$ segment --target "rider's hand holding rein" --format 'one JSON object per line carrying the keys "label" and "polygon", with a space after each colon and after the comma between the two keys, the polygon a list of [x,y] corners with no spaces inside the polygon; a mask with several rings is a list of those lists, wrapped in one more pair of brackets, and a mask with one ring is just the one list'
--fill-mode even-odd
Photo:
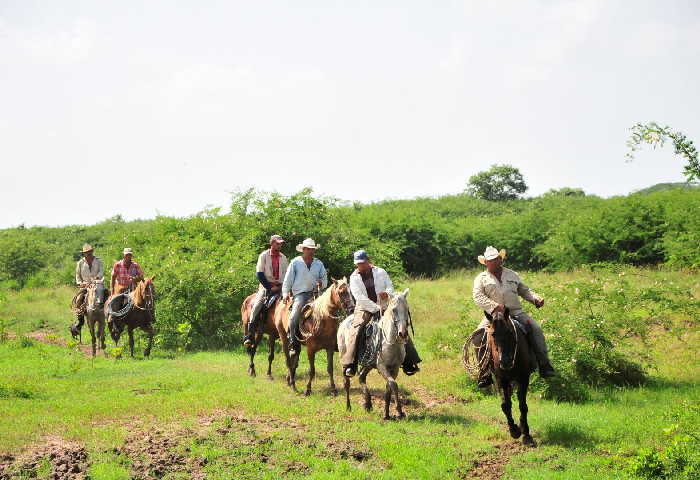
{"label": "rider's hand holding rein", "polygon": [[538,309],[544,306],[545,300],[542,298],[537,298],[534,304],[536,307]]}

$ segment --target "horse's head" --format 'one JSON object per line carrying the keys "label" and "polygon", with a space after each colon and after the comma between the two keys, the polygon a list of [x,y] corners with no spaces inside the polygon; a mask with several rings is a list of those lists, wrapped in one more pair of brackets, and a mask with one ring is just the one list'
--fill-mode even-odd
{"label": "horse's head", "polygon": [[405,343],[408,339],[408,326],[411,321],[411,316],[406,296],[410,290],[407,288],[404,292],[392,295],[385,315],[390,315],[392,323],[392,335],[395,331],[395,334],[399,343]]}
{"label": "horse's head", "polygon": [[86,304],[88,310],[97,310],[102,308],[106,299],[106,290],[102,281],[95,281],[90,283],[87,289],[87,293]]}
{"label": "horse's head", "polygon": [[342,306],[346,311],[350,313],[354,311],[355,305],[354,300],[351,294],[348,281],[346,277],[341,278],[343,279],[337,280],[333,278],[332,279],[334,290],[334,294],[337,298],[337,304]]}
{"label": "horse's head", "polygon": [[486,313],[486,316],[490,323],[489,332],[493,340],[495,347],[492,351],[495,364],[502,370],[508,370],[512,369],[515,363],[515,359],[517,343],[517,333],[509,315],[509,311],[507,308],[504,313],[499,312],[493,315]]}
{"label": "horse's head", "polygon": [[153,310],[154,306],[155,292],[155,287],[153,281],[156,276],[152,276],[139,281],[136,286],[132,294],[132,299],[135,305],[140,308],[149,310]]}
{"label": "horse's head", "polygon": [[108,322],[108,326],[110,333],[110,335],[116,346],[123,331],[125,327],[125,323],[119,320],[111,319]]}

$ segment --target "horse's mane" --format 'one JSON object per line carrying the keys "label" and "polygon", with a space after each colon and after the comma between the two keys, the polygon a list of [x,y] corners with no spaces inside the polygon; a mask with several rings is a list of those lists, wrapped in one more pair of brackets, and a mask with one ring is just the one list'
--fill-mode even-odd
{"label": "horse's mane", "polygon": [[321,296],[316,299],[311,305],[312,311],[312,316],[314,323],[322,321],[323,318],[329,317],[333,318],[331,311],[334,307],[332,301],[333,288],[337,288],[339,284],[333,284],[331,287],[326,289]]}

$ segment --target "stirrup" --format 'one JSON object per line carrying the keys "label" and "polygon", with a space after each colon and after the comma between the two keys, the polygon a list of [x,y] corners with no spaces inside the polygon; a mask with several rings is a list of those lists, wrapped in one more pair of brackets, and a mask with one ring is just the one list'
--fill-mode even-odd
{"label": "stirrup", "polygon": [[344,369],[344,376],[349,377],[354,377],[356,373],[355,369],[351,366],[350,366]]}
{"label": "stirrup", "polygon": [[488,375],[490,376],[480,379],[479,379],[477,384],[478,388],[484,388],[493,385],[493,379],[491,375]]}
{"label": "stirrup", "polygon": [[409,367],[406,367],[402,366],[402,369],[405,375],[410,376],[414,375],[415,374],[421,370],[417,364],[414,364]]}
{"label": "stirrup", "polygon": [[254,345],[254,340],[250,338],[245,338],[243,342],[243,345],[249,347]]}

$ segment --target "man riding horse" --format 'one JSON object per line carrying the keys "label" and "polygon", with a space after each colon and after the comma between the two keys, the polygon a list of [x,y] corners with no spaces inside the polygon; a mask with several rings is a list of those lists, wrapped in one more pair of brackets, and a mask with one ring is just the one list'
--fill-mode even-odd
{"label": "man riding horse", "polygon": [[[94,281],[103,281],[104,269],[102,261],[99,257],[94,256],[94,248],[89,244],[85,242],[80,253],[84,256],[77,262],[75,274],[75,282],[79,290],[78,295],[82,295],[81,304],[85,301],[88,285]],[[84,324],[85,319],[81,308],[81,313],[76,313],[76,322],[70,325],[69,329],[73,338],[76,339],[80,336],[81,329]],[[78,308],[82,305],[74,305]]]}
{"label": "man riding horse", "polygon": [[[530,290],[517,273],[502,266],[506,255],[505,250],[498,250],[492,246],[487,246],[483,256],[478,257],[479,262],[486,266],[486,270],[475,277],[473,288],[473,298],[476,304],[483,310],[493,315],[509,310],[509,315],[527,328],[529,342],[535,352],[539,366],[539,370],[541,378],[549,378],[556,375],[548,357],[547,347],[541,326],[527,314],[523,311],[519,296],[533,304],[539,309],[544,305],[544,299]],[[484,364],[481,360],[485,354],[485,348],[480,348],[478,352],[481,368],[477,385],[482,388],[493,383],[489,366]],[[489,325],[488,319],[484,318],[479,325],[478,329],[484,334]]]}
{"label": "man riding horse", "polygon": [[322,262],[313,256],[320,245],[315,244],[314,239],[308,238],[296,246],[296,251],[302,253],[291,261],[285,275],[282,287],[282,296],[287,300],[293,297],[294,301],[289,321],[289,328],[287,334],[290,347],[289,355],[293,356],[300,351],[300,343],[298,337],[299,320],[304,306],[312,300],[315,290],[325,289],[328,283],[326,270]]}
{"label": "man riding horse", "polygon": [[244,340],[244,345],[248,347],[252,346],[255,341],[256,324],[260,313],[265,305],[272,306],[268,304],[272,297],[281,291],[282,281],[285,277],[288,266],[288,262],[287,257],[280,251],[285,241],[280,235],[272,235],[270,239],[270,248],[261,253],[258,258],[256,270],[256,275],[260,285],[254,301],[251,313],[248,321],[247,334]]}
{"label": "man riding horse", "polygon": [[113,267],[111,281],[111,290],[114,296],[132,290],[135,285],[135,281],[144,278],[144,272],[138,263],[132,260],[133,253],[131,248],[124,248],[123,253],[123,259],[115,263]]}
{"label": "man riding horse", "polygon": [[[385,270],[372,264],[365,250],[357,250],[352,257],[357,269],[350,275],[350,289],[356,303],[350,332],[347,337],[346,349],[341,359],[345,376],[350,377],[355,375],[357,368],[357,341],[366,326],[372,318],[379,318],[387,308],[390,294],[394,293],[393,283]],[[420,370],[417,364],[421,361],[409,336],[406,343],[406,356],[402,367],[405,374],[412,375]]]}

